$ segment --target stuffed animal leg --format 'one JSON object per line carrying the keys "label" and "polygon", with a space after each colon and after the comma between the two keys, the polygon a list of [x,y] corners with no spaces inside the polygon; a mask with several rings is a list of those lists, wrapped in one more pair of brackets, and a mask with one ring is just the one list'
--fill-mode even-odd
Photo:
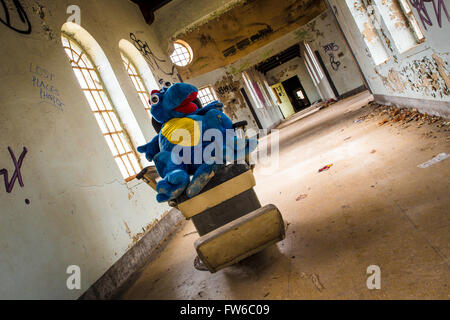
{"label": "stuffed animal leg", "polygon": [[213,164],[201,164],[194,173],[193,177],[186,190],[186,195],[191,198],[200,193],[200,192],[208,183],[214,175],[219,165]]}
{"label": "stuffed animal leg", "polygon": [[154,156],[154,162],[158,173],[163,179],[157,183],[156,190],[158,193],[156,198],[158,202],[164,202],[170,200],[175,199],[181,195],[185,190],[189,183],[190,179],[189,175],[186,171],[186,165],[182,163],[180,164],[176,164],[172,161],[172,157],[171,152],[167,152],[163,151]]}

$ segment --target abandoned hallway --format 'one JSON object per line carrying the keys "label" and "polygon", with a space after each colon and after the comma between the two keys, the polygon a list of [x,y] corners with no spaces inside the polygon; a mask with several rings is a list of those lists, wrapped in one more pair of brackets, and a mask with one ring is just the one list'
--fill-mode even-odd
{"label": "abandoned hallway", "polygon": [[[374,111],[374,105],[367,105],[373,98],[367,91],[302,118],[295,115],[280,125],[280,146],[279,169],[276,173],[267,172],[262,166],[255,166],[256,192],[262,204],[273,203],[281,210],[287,228],[285,240],[235,265],[212,274],[196,270],[192,264],[196,255],[193,245],[198,236],[191,221],[187,221],[167,243],[161,253],[145,267],[134,284],[122,295],[122,299],[409,299],[448,299],[450,282],[449,265],[450,222],[449,211],[450,199],[448,178],[450,170],[447,160],[423,169],[418,166],[450,148],[450,135],[448,129],[437,127],[438,123],[420,125],[415,121],[407,123],[389,122],[382,124],[383,117],[365,117]],[[367,269],[372,264],[381,268],[381,290],[368,290],[366,283],[368,276]],[[319,173],[318,169],[332,163],[331,169]],[[261,139],[260,144],[265,144],[271,135]]]}
{"label": "abandoned hallway", "polygon": [[[450,299],[450,268],[450,0],[76,0],[1,0],[0,11],[0,143],[0,299],[63,299],[67,300],[156,299],[230,300],[235,299]],[[246,135],[249,154],[241,155],[248,163],[236,165],[231,157]],[[269,159],[260,158],[268,149]]]}

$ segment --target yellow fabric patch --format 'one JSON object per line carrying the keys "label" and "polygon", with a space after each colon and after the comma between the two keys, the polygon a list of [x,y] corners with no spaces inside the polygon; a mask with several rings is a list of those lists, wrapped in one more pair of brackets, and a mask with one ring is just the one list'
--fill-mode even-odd
{"label": "yellow fabric patch", "polygon": [[161,132],[166,139],[173,144],[189,147],[190,146],[194,146],[198,144],[200,139],[200,128],[198,123],[194,120],[190,118],[174,118],[165,123]]}

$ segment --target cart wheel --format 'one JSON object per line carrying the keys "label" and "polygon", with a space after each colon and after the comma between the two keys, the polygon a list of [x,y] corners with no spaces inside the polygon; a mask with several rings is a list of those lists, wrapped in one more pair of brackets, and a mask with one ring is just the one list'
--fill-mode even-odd
{"label": "cart wheel", "polygon": [[197,255],[195,259],[194,260],[194,265],[195,269],[199,270],[200,271],[210,271],[207,268],[200,259],[198,255]]}

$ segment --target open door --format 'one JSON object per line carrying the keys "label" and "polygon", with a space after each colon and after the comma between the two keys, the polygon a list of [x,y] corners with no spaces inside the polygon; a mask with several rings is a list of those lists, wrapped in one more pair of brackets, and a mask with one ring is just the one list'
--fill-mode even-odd
{"label": "open door", "polygon": [[272,89],[277,99],[277,103],[285,119],[289,117],[295,113],[294,107],[293,106],[288,96],[287,95],[282,83],[278,83],[276,84],[271,86]]}

